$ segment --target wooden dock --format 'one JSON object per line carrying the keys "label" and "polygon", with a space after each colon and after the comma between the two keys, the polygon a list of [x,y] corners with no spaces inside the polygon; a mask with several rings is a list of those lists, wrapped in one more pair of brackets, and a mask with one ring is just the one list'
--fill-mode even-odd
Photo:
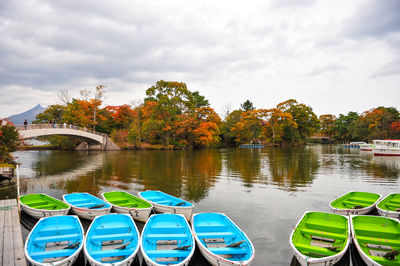
{"label": "wooden dock", "polygon": [[20,218],[18,210],[17,203],[16,199],[11,199],[7,200],[0,200],[0,265],[14,266],[27,265],[24,253],[24,247],[22,237]]}

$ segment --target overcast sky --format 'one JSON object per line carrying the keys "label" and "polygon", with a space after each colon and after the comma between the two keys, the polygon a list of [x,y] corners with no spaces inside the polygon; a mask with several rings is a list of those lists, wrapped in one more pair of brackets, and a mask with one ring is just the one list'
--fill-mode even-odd
{"label": "overcast sky", "polygon": [[208,99],[217,112],[221,114],[229,104],[233,110],[246,100],[250,99],[257,108],[271,108],[283,101],[293,98],[312,107],[316,115],[346,113],[350,111],[360,112],[379,106],[392,106],[400,109],[400,0],[351,1],[347,0],[323,1],[308,0],[240,1],[176,1],[172,0],[147,1],[17,0],[0,0],[0,117],[19,113],[41,103],[44,107],[58,102],[57,94],[62,90],[68,90],[72,96],[78,97],[81,89],[94,89],[98,83],[106,85],[106,105],[121,105],[145,98],[145,90],[160,80],[185,82],[190,90],[197,90]]}

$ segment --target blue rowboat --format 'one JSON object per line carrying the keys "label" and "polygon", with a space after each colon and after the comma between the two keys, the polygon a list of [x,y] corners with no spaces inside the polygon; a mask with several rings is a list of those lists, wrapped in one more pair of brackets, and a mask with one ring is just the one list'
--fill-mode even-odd
{"label": "blue rowboat", "polygon": [[191,217],[193,208],[194,208],[194,204],[180,198],[172,196],[164,192],[158,191],[146,190],[148,191],[139,192],[138,195],[145,200],[151,202],[155,211],[159,213],[165,213],[180,214],[184,215],[187,220],[189,221]]}
{"label": "blue rowboat", "polygon": [[53,216],[51,217],[41,218],[31,231],[25,243],[25,255],[28,261],[33,265],[72,265],[78,256],[83,246],[84,238],[82,226],[77,216]]}
{"label": "blue rowboat", "polygon": [[131,216],[126,214],[107,214],[109,215],[98,216],[94,219],[87,232],[87,238],[84,245],[84,252],[85,256],[91,265],[130,265],[133,261],[139,249],[139,242],[140,236],[137,228]]}
{"label": "blue rowboat", "polygon": [[194,214],[191,223],[195,239],[203,256],[213,265],[249,265],[254,258],[255,253],[253,244],[242,230],[224,214],[216,213],[201,213],[199,214]]}
{"label": "blue rowboat", "polygon": [[146,223],[142,233],[141,246],[141,250],[147,264],[151,266],[166,265],[175,265],[179,266],[188,265],[190,260],[193,255],[195,248],[195,244],[189,224],[183,215],[171,214],[159,214],[157,215],[152,215]]}
{"label": "blue rowboat", "polygon": [[93,220],[97,216],[102,215],[109,214],[112,206],[108,203],[103,200],[92,195],[88,193],[73,193],[69,194],[62,195],[64,200],[71,208],[71,212],[77,215],[82,218]]}

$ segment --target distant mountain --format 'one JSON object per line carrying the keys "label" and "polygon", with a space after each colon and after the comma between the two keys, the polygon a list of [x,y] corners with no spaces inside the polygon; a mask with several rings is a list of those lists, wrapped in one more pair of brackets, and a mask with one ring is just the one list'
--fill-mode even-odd
{"label": "distant mountain", "polygon": [[46,108],[43,108],[39,103],[38,105],[29,110],[19,114],[13,115],[7,118],[8,120],[12,122],[16,125],[21,125],[23,124],[25,119],[27,119],[29,125],[30,124],[35,120],[36,115],[43,112]]}

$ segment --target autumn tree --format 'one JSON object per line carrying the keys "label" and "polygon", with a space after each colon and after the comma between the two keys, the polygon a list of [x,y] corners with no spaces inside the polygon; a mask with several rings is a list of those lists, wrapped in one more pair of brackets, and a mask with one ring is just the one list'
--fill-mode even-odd
{"label": "autumn tree", "polygon": [[236,136],[235,142],[242,143],[254,141],[259,141],[259,135],[261,131],[261,122],[257,110],[250,110],[245,112],[241,112],[241,114],[240,121],[235,124],[231,129],[232,133]]}
{"label": "autumn tree", "polygon": [[284,112],[292,115],[294,121],[298,125],[294,132],[293,136],[295,141],[305,142],[310,136],[314,134],[319,130],[320,126],[320,121],[316,115],[313,111],[311,107],[304,104],[298,103],[295,99],[291,99],[277,105],[277,109],[279,109]]}
{"label": "autumn tree", "polygon": [[0,163],[3,163],[10,164],[14,163],[11,153],[12,152],[16,150],[18,145],[19,145],[19,136],[18,132],[12,123],[4,119],[0,121]]}
{"label": "autumn tree", "polygon": [[231,130],[235,125],[236,124],[240,122],[241,118],[242,110],[234,110],[228,114],[222,123],[221,128],[222,137],[223,141],[226,145],[232,145],[236,144],[237,134],[237,133]]}
{"label": "autumn tree", "polygon": [[288,142],[292,140],[290,133],[297,129],[297,123],[293,119],[292,115],[281,110],[277,108],[270,109],[260,109],[258,113],[260,118],[262,121],[262,136],[267,142],[276,143]]}
{"label": "autumn tree", "polygon": [[333,137],[335,133],[335,130],[334,130],[336,118],[334,115],[330,114],[327,114],[319,116],[319,119],[321,123],[321,126],[320,133],[329,137]]}

